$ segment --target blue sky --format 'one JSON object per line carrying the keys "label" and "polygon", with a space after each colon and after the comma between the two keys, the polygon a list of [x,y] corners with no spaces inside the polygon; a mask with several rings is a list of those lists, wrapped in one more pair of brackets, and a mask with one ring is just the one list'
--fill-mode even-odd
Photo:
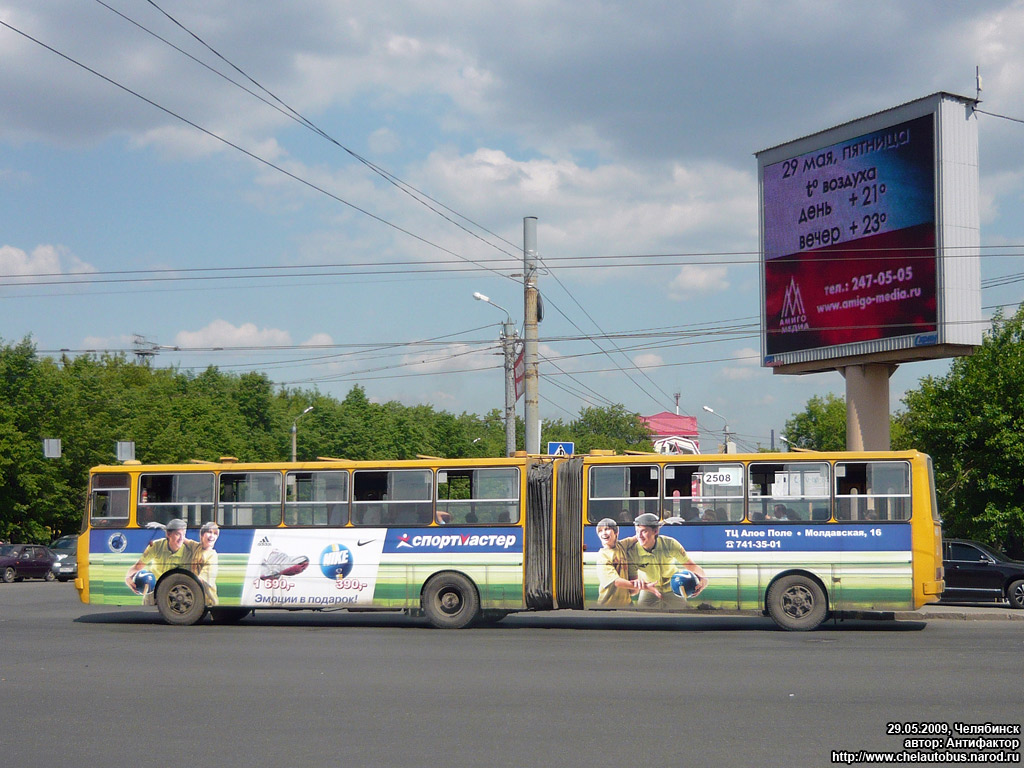
{"label": "blue sky", "polygon": [[[742,446],[764,445],[811,396],[845,392],[839,373],[776,377],[759,366],[756,151],[941,90],[974,96],[976,66],[983,75],[982,110],[1024,120],[1024,2],[677,2],[367,3],[303,0],[293,2],[0,0],[0,131],[0,338],[9,343],[29,335],[41,351],[132,350],[135,334],[161,347],[153,365],[266,372],[275,383],[342,396],[359,383],[371,398],[481,414],[504,403],[497,338],[503,314],[471,298],[477,290],[522,319],[522,217],[536,216],[546,316],[541,326],[541,415],[569,420],[584,406],[617,403],[644,414],[673,409],[698,416],[705,442],[714,442],[724,423],[700,409],[707,404],[725,417]],[[1020,272],[1024,124],[980,114],[982,282]],[[891,379],[893,408],[905,390],[949,367],[943,362],[904,364]],[[982,290],[984,313],[1021,302],[1021,281]],[[444,205],[442,217],[357,160],[346,148]],[[328,135],[333,143],[295,121],[231,64]]]}

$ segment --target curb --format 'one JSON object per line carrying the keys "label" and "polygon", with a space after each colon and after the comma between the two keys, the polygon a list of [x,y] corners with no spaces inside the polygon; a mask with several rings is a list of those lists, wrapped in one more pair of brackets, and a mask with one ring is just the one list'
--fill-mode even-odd
{"label": "curb", "polygon": [[837,612],[836,616],[841,619],[850,619],[884,621],[922,621],[945,620],[972,621],[1024,621],[1024,611],[997,608],[993,609],[967,609],[933,610],[923,609],[916,611],[861,611]]}

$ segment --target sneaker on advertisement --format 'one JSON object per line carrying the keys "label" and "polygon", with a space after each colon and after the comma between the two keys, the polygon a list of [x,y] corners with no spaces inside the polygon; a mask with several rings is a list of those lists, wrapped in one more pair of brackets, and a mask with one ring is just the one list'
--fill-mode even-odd
{"label": "sneaker on advertisement", "polygon": [[292,576],[300,573],[305,570],[309,563],[309,558],[303,555],[295,556],[290,556],[278,550],[275,550],[268,554],[261,565],[260,579],[274,579],[283,576]]}

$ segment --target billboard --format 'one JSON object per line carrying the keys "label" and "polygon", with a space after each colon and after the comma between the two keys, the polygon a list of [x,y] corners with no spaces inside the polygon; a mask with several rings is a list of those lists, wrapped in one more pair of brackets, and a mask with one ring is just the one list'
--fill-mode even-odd
{"label": "billboard", "polygon": [[804,372],[880,360],[891,362],[959,354],[981,341],[977,137],[972,100],[946,94],[935,95],[758,153],[761,207],[762,323],[762,363],[785,372]]}

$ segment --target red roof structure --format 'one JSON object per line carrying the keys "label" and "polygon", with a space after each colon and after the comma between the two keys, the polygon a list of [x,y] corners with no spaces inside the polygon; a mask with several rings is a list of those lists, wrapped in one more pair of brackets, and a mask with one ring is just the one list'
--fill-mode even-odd
{"label": "red roof structure", "polygon": [[665,411],[654,415],[641,417],[652,431],[652,440],[656,443],[663,440],[663,447],[656,446],[656,450],[667,453],[690,452],[671,449],[674,442],[671,438],[683,438],[679,443],[690,442],[699,448],[699,435],[696,417],[676,414]]}

